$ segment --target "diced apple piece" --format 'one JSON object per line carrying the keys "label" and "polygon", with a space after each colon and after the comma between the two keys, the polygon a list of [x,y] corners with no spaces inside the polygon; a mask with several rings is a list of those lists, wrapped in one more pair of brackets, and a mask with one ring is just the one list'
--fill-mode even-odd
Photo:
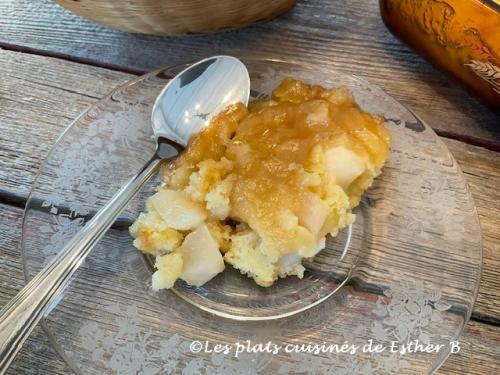
{"label": "diced apple piece", "polygon": [[200,286],[207,282],[225,269],[223,258],[219,250],[216,242],[210,233],[206,225],[202,224],[194,231],[187,235],[179,250],[182,255],[184,267],[180,278],[191,285]]}
{"label": "diced apple piece", "polygon": [[337,146],[326,151],[325,154],[326,168],[327,172],[333,180],[345,190],[348,188],[351,183],[365,171],[365,161],[355,153],[343,146]]}
{"label": "diced apple piece", "polygon": [[311,192],[305,194],[300,206],[298,214],[300,224],[305,227],[311,232],[315,234],[319,233],[325,221],[329,214],[330,209],[327,203],[320,198],[317,194]]}
{"label": "diced apple piece", "polygon": [[310,104],[309,107],[314,106],[314,107],[310,109],[314,110],[306,116],[306,123],[310,125],[314,124],[323,123],[328,123],[330,119],[329,116],[329,108],[327,103],[323,101],[319,101],[309,102],[305,105]]}
{"label": "diced apple piece", "polygon": [[170,228],[181,230],[188,230],[196,228],[198,226],[206,219],[207,215],[203,207],[197,203],[190,200],[183,192],[164,189],[158,192],[149,198],[148,206],[149,205],[158,212],[158,213]]}
{"label": "diced apple piece", "polygon": [[152,279],[152,286],[153,290],[168,289],[172,287],[177,279],[181,276],[183,265],[182,255],[178,252],[174,252],[169,254],[161,256],[156,257],[155,267],[157,268],[157,271],[153,274]]}

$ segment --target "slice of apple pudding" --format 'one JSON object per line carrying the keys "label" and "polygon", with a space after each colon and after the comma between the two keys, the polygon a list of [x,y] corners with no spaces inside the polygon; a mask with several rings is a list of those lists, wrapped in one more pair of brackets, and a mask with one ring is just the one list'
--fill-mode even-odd
{"label": "slice of apple pudding", "polygon": [[206,129],[192,137],[187,148],[177,159],[162,170],[163,183],[155,194],[147,200],[147,211],[141,214],[130,229],[135,245],[139,250],[156,256],[156,271],[153,276],[153,289],[171,288],[179,277],[191,285],[200,286],[222,271],[227,263],[254,279],[257,284],[266,287],[270,286],[280,277],[291,275],[303,277],[302,259],[313,257],[324,248],[326,234],[334,236],[355,218],[351,210],[360,203],[361,196],[379,173],[389,154],[390,137],[381,117],[372,115],[361,110],[346,88],[327,89],[287,78],[274,90],[271,100],[256,100],[247,107],[242,104],[232,105],[214,118]]}

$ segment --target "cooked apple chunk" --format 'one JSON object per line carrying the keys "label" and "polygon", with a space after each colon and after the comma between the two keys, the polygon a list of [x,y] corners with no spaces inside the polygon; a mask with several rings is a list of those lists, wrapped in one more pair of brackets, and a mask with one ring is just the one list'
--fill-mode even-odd
{"label": "cooked apple chunk", "polygon": [[208,281],[224,270],[225,267],[222,255],[216,242],[210,233],[206,225],[202,224],[194,231],[187,235],[181,246],[177,251],[181,254],[183,262],[183,267],[181,276],[179,277],[191,285],[200,286]]}
{"label": "cooked apple chunk", "polygon": [[189,199],[187,195],[184,192],[166,189],[162,189],[151,197],[149,199],[148,203],[161,217],[168,227],[179,230],[191,230],[203,223],[207,216],[205,210],[198,204]]}
{"label": "cooked apple chunk", "polygon": [[366,170],[366,165],[363,159],[354,152],[348,149],[344,146],[338,146],[328,149],[325,153],[325,161],[327,172],[333,179],[334,182],[339,185],[346,191],[350,184]]}
{"label": "cooked apple chunk", "polygon": [[307,192],[302,198],[299,212],[299,220],[300,224],[307,228],[311,233],[318,234],[322,228],[331,210],[327,203],[320,198],[317,194],[311,192]]}

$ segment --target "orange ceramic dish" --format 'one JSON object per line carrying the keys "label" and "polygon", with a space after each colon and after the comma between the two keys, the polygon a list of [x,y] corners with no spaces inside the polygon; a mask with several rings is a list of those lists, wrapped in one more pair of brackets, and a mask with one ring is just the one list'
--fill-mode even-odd
{"label": "orange ceramic dish", "polygon": [[392,32],[435,64],[469,87],[473,91],[496,109],[500,110],[500,0],[380,0],[381,13],[384,21]]}

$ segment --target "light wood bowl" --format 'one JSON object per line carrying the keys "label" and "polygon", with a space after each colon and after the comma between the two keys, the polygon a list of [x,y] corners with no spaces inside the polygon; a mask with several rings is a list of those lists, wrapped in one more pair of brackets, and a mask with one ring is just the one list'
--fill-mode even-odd
{"label": "light wood bowl", "polygon": [[297,0],[56,0],[60,5],[81,16],[104,25],[130,32],[163,35],[172,35],[215,32],[244,26],[253,23],[269,19],[289,9],[295,4]]}

